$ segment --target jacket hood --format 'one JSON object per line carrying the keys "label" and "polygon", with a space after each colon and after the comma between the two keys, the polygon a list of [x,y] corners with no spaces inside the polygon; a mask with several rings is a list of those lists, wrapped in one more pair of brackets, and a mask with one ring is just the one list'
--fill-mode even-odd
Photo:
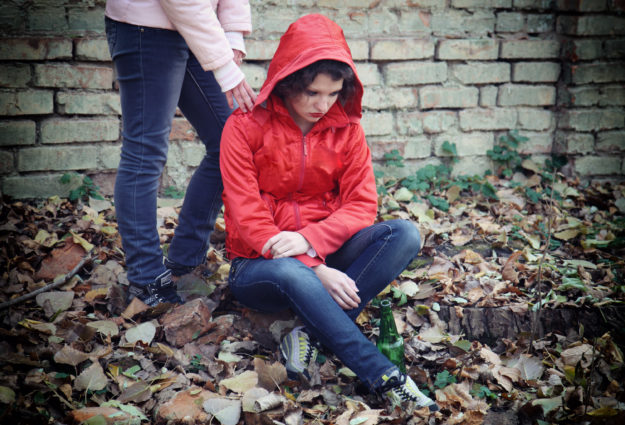
{"label": "jacket hood", "polygon": [[347,63],[353,70],[355,77],[354,83],[355,87],[354,95],[349,99],[343,107],[345,112],[351,121],[358,121],[361,116],[361,105],[363,93],[363,87],[357,75],[355,66],[341,27],[330,19],[320,14],[310,14],[302,17],[292,23],[282,37],[269,67],[266,79],[255,102],[255,107],[265,102],[278,82],[287,76],[319,60],[329,59]]}

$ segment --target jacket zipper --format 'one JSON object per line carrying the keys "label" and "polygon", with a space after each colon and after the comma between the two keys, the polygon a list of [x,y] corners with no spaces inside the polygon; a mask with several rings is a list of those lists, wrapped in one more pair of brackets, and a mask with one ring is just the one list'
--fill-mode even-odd
{"label": "jacket zipper", "polygon": [[[297,190],[298,192],[303,186],[305,172],[307,152],[306,139],[305,135],[302,138],[302,154],[300,174],[299,182]],[[296,223],[296,229],[300,230],[301,226],[301,219],[299,207],[296,200],[292,199],[293,204],[294,212]]]}
{"label": "jacket zipper", "polygon": [[302,154],[301,165],[299,182],[297,190],[298,192],[303,186],[304,178],[306,163],[307,151],[306,140],[306,136],[302,137]]}

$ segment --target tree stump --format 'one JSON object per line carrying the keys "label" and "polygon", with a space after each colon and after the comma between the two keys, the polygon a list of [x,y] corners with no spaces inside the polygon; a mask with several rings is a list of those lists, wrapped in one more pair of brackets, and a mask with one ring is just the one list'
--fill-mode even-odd
{"label": "tree stump", "polygon": [[[486,308],[443,306],[439,313],[440,320],[448,324],[448,332],[455,335],[462,334],[469,340],[475,340],[494,346],[503,338],[517,339],[520,333],[532,333],[532,320],[536,313],[528,311],[523,313],[516,312],[508,306]],[[536,335],[539,338],[551,332],[567,335],[571,330],[578,332],[581,324],[584,328],[584,337],[599,337],[609,330],[616,343],[625,343],[625,306],[619,305],[610,305],[599,307],[583,307],[575,308],[571,307],[552,309],[544,308],[541,312]]]}

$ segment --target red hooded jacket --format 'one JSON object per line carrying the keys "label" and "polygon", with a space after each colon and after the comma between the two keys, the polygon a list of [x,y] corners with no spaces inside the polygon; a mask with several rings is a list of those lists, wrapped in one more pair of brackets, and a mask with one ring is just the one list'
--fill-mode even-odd
{"label": "red hooded jacket", "polygon": [[[295,257],[309,266],[321,264],[328,255],[336,251],[355,233],[374,222],[377,210],[377,194],[370,153],[360,121],[363,86],[355,76],[355,94],[342,105],[338,100],[305,136],[290,115],[281,99],[271,93],[277,83],[288,75],[319,60],[330,59],[348,63],[356,74],[356,70],[341,28],[335,23],[322,15],[315,14],[302,17],[292,24],[283,36],[268,70],[268,75],[251,112],[246,114],[237,109],[228,120],[222,133],[220,159],[224,188],[223,196],[227,237],[226,244],[229,258],[241,257],[256,258],[269,238],[284,230],[300,232],[315,249],[316,258],[305,254]],[[264,257],[272,258],[268,251]]]}

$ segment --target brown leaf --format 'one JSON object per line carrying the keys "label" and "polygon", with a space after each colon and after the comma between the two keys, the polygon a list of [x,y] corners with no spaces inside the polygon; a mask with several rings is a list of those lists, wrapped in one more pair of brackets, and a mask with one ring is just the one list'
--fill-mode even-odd
{"label": "brown leaf", "polygon": [[245,371],[231,378],[225,379],[220,382],[220,386],[222,386],[230,390],[238,393],[242,393],[254,387],[258,384],[259,379],[257,373],[253,371]]}
{"label": "brown leaf", "polygon": [[55,249],[42,261],[40,269],[35,273],[35,278],[50,281],[60,275],[64,275],[73,269],[82,259],[85,256],[86,252],[81,245],[74,242],[72,238],[66,238],[64,246]]}
{"label": "brown leaf", "polygon": [[209,391],[203,390],[197,387],[190,388],[190,389],[176,392],[174,396],[160,405],[157,415],[157,423],[165,423],[169,420],[181,420],[186,417],[193,419],[190,423],[209,423],[210,417],[202,408],[202,403],[208,399],[218,397],[218,395]]}
{"label": "brown leaf", "polygon": [[259,358],[254,358],[254,368],[258,376],[258,385],[270,391],[281,388],[279,387],[287,378],[287,372],[285,366],[279,362],[274,362],[272,365]]}
{"label": "brown leaf", "polygon": [[47,317],[50,317],[59,312],[68,310],[71,306],[75,295],[73,291],[51,291],[38,294],[36,298],[37,305],[43,308]]}
{"label": "brown leaf", "polygon": [[486,362],[494,365],[498,365],[501,364],[501,360],[499,356],[488,348],[483,346],[480,350],[479,354]]}
{"label": "brown leaf", "polygon": [[54,362],[62,364],[67,364],[72,366],[76,366],[86,360],[89,359],[89,355],[73,348],[71,346],[65,345],[62,349],[54,354]]}
{"label": "brown leaf", "polygon": [[519,281],[518,273],[515,267],[516,266],[516,262],[521,255],[522,255],[522,251],[517,251],[510,255],[510,256],[507,260],[502,270],[502,278],[518,285]]}
{"label": "brown leaf", "polygon": [[82,423],[93,417],[100,415],[105,418],[107,425],[113,425],[114,423],[127,421],[130,422],[131,416],[123,411],[110,407],[88,407],[77,410],[74,410],[69,413],[75,423]]}
{"label": "brown leaf", "polygon": [[83,371],[76,379],[74,383],[74,389],[77,391],[83,391],[87,390],[96,391],[104,389],[108,382],[107,378],[98,362],[95,362]]}
{"label": "brown leaf", "polygon": [[127,307],[121,315],[122,317],[127,319],[131,319],[137,315],[144,312],[151,307],[148,306],[136,297],[134,297],[130,302]]}
{"label": "brown leaf", "polygon": [[428,274],[430,277],[441,274],[442,275],[447,275],[450,270],[454,268],[454,264],[442,257],[438,256],[434,258],[433,262],[428,270]]}
{"label": "brown leaf", "polygon": [[473,238],[473,233],[465,229],[457,229],[451,236],[451,241],[454,246],[461,246],[465,245],[470,242]]}
{"label": "brown leaf", "polygon": [[242,402],[242,410],[245,412],[256,412],[255,405],[255,401],[269,394],[269,391],[263,388],[259,387],[254,387],[244,392],[241,400]]}
{"label": "brown leaf", "polygon": [[574,366],[582,360],[582,366],[588,367],[591,361],[593,354],[593,350],[592,345],[588,344],[582,344],[565,350],[559,355],[564,365],[570,366]]}
{"label": "brown leaf", "polygon": [[521,373],[519,369],[496,365],[492,370],[493,375],[498,383],[508,392],[512,391],[513,383],[518,382],[521,378]]}
{"label": "brown leaf", "polygon": [[135,383],[124,389],[124,391],[119,396],[117,400],[121,403],[126,404],[130,402],[135,403],[140,403],[149,400],[152,396],[152,392],[150,389],[150,385],[145,382],[140,381]]}

